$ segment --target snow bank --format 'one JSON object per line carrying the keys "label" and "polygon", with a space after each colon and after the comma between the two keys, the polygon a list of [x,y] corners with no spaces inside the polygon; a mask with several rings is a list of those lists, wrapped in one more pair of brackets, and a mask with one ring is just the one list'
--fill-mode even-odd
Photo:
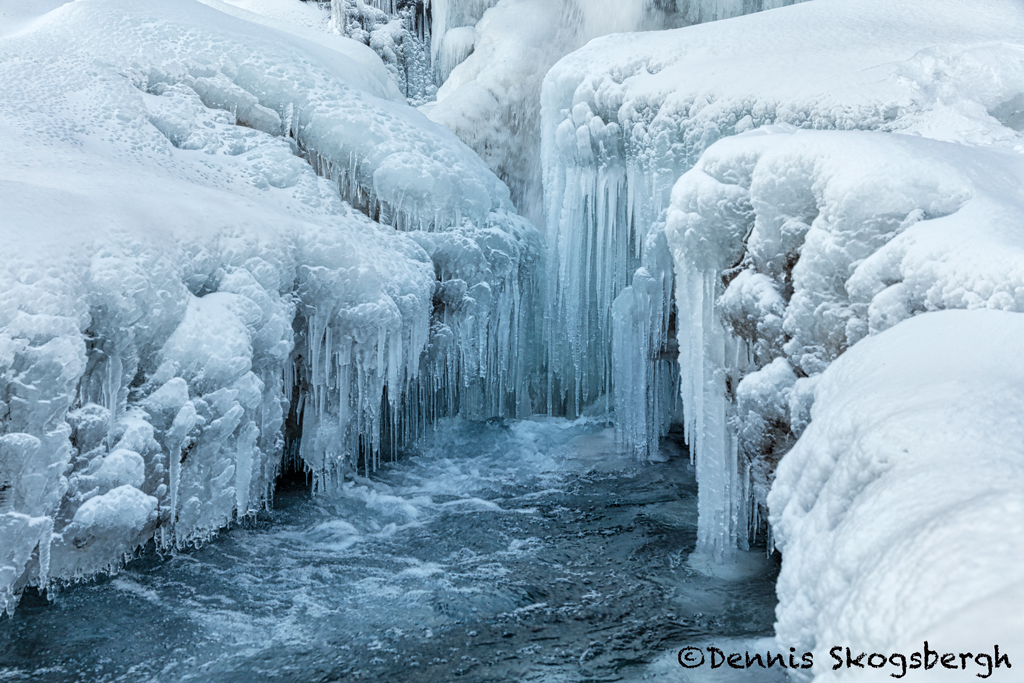
{"label": "snow bank", "polygon": [[[757,512],[744,504],[748,483],[726,423],[731,418],[740,374],[729,378],[716,369],[748,366],[747,353],[759,355],[755,368],[764,367],[782,352],[772,349],[789,341],[788,334],[817,336],[836,321],[829,319],[783,330],[781,314],[791,296],[773,270],[757,271],[768,278],[743,276],[721,306],[732,323],[749,331],[750,348],[738,347],[717,333],[711,303],[724,293],[748,249],[742,244],[757,212],[771,209],[748,198],[749,178],[761,143],[748,140],[749,150],[729,146],[731,163],[720,171],[713,168],[715,156],[701,162],[707,169],[685,181],[675,211],[709,221],[698,251],[682,248],[679,223],[669,241],[677,251],[675,272],[678,310],[660,340],[639,339],[610,312],[618,296],[636,299],[627,289],[644,262],[646,245],[664,226],[674,185],[719,140],[764,126],[897,132],[962,144],[1011,148],[1019,143],[1019,98],[1024,89],[1024,16],[1018,2],[990,0],[981,3],[818,0],[747,16],[669,31],[601,37],[557,63],[546,76],[542,97],[545,210],[550,243],[548,317],[564,322],[550,338],[553,385],[568,405],[586,404],[612,388],[616,411],[631,415],[637,402],[646,401],[651,414],[657,392],[639,384],[618,390],[619,375],[645,361],[653,369],[678,330],[685,373],[683,403],[699,468],[703,459],[702,495],[713,495],[704,508],[703,539],[730,548],[733,538],[744,538],[748,519]],[[786,204],[778,210],[779,245],[804,244],[798,224],[830,215],[812,193],[786,198],[810,176],[819,177],[811,153],[796,168],[778,169],[777,196],[762,201]],[[886,200],[889,182],[905,187],[879,151],[877,177],[857,190],[865,203]],[[765,430],[788,434],[787,422],[804,418],[757,410]],[[866,228],[875,235],[849,263],[876,251],[897,226]],[[773,403],[767,384],[742,396],[747,406]],[[796,374],[821,372],[810,361],[833,353],[823,348],[801,360]],[[643,453],[651,444],[631,440],[656,436],[620,430],[627,446]],[[797,414],[807,397],[806,382],[796,382],[793,392]],[[671,302],[653,300],[644,318],[655,319]],[[899,314],[878,299],[875,317]],[[685,346],[693,335],[716,347],[705,349]],[[705,398],[702,379],[705,374],[719,386]],[[713,253],[715,264],[685,266]],[[968,306],[966,302],[928,302],[932,306]],[[767,484],[763,476],[753,483],[762,496]],[[912,165],[899,143],[892,151]],[[829,335],[846,335],[846,328],[833,327]],[[618,335],[636,342],[609,344]],[[789,447],[784,438],[774,460]],[[870,222],[869,208],[858,213]],[[839,349],[837,336],[828,348]]]}
{"label": "snow bank", "polygon": [[[782,461],[769,499],[772,522],[785,558],[778,584],[777,639],[800,650],[814,648],[815,681],[872,680],[901,673],[894,664],[881,671],[831,671],[830,647],[849,646],[857,653],[920,652],[925,640],[938,652],[992,652],[995,644],[1012,658],[1024,645],[1024,552],[1019,541],[1024,535],[1024,429],[1023,370],[1019,347],[1024,331],[1024,315],[992,310],[927,312],[855,345],[822,374],[816,388],[812,421],[796,446]],[[985,668],[969,660],[968,672],[926,672],[933,677],[985,675]]]}
{"label": "snow bank", "polygon": [[529,353],[518,350],[535,325],[532,301],[539,241],[533,228],[511,210],[507,188],[451,133],[390,98],[395,92],[376,72],[360,66],[368,53],[333,35],[307,41],[297,30],[282,31],[187,0],[142,5],[118,0],[79,0],[25,24],[0,41],[0,191],[5,251],[0,274],[0,606],[13,611],[23,586],[71,580],[113,567],[152,536],[163,546],[200,542],[232,520],[268,505],[283,456],[311,471],[316,488],[329,486],[357,465],[368,469],[439,414],[506,415],[529,410]]}

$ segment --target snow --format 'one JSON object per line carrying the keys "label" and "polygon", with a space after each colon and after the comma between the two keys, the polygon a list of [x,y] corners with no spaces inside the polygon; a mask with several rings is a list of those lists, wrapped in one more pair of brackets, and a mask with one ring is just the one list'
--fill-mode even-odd
{"label": "snow", "polygon": [[270,504],[277,474],[286,461],[309,471],[316,490],[335,485],[357,466],[369,470],[441,414],[514,415],[531,410],[527,379],[536,354],[518,350],[535,326],[534,290],[540,245],[536,231],[513,211],[507,188],[452,134],[403,104],[373,52],[343,37],[308,31],[218,3],[209,6],[185,0],[143,5],[118,0],[80,0],[3,31],[0,47],[0,186],[6,256],[0,267],[0,604],[11,613],[25,584],[58,584],[112,569],[153,537],[163,547],[202,542],[227,524]]}
{"label": "snow", "polygon": [[331,0],[329,4],[330,18],[327,29],[366,45],[378,55],[391,79],[411,105],[418,105],[433,98],[436,91],[430,61],[431,26],[427,13],[428,5],[405,2],[401,4],[388,0],[367,3],[362,0]]}
{"label": "snow", "polygon": [[249,23],[273,29],[277,33],[287,33],[301,39],[302,50],[314,51],[319,61],[329,63],[337,59],[332,53],[340,53],[344,59],[356,62],[359,68],[354,69],[342,62],[345,76],[349,83],[357,84],[359,88],[382,98],[400,101],[405,99],[392,74],[372,48],[354,40],[347,40],[331,33],[325,25],[327,13],[321,10],[316,2],[288,0],[199,0],[204,4],[222,13],[239,18]]}
{"label": "snow", "polygon": [[20,32],[26,30],[42,15],[65,4],[70,0],[42,0],[32,3],[23,3],[5,0],[0,3],[0,37]]}
{"label": "snow", "polygon": [[[777,637],[780,643],[814,649],[815,663],[830,662],[828,648],[839,643],[866,652],[919,652],[925,639],[942,652],[990,652],[997,642],[1002,652],[1018,652],[1023,644],[1024,560],[1019,540],[1024,532],[1024,506],[1020,493],[1024,478],[1020,445],[1024,439],[1021,392],[1024,370],[1017,348],[1024,329],[1024,314],[982,309],[924,313],[855,345],[823,373],[815,391],[813,419],[793,451],[782,460],[769,501],[776,536],[785,558],[778,584]],[[870,680],[845,671],[815,666],[815,681]]]}
{"label": "snow", "polygon": [[[772,468],[746,462],[757,441],[734,440],[736,389],[743,377],[784,355],[798,376],[819,373],[847,344],[926,308],[975,306],[990,297],[980,285],[981,257],[1003,264],[989,282],[994,295],[999,279],[1015,272],[1017,257],[997,235],[980,247],[949,230],[944,241],[915,252],[921,267],[907,270],[907,286],[930,288],[928,293],[903,294],[897,287],[875,301],[871,287],[894,284],[880,275],[861,286],[864,312],[852,324],[815,313],[817,305],[843,288],[850,273],[843,271],[875,253],[899,230],[899,222],[934,218],[954,210],[988,180],[1005,189],[998,173],[986,173],[985,181],[928,175],[929,193],[922,195],[899,178],[904,169],[919,175],[931,160],[950,153],[942,168],[964,164],[977,148],[1012,149],[1020,144],[1016,120],[1024,79],[1019,57],[1024,41],[1020,4],[999,0],[976,3],[819,0],[745,16],[673,30],[601,37],[561,60],[546,75],[542,96],[544,187],[549,244],[548,317],[562,322],[549,334],[551,384],[570,410],[612,392],[616,413],[632,414],[641,390],[617,391],[616,369],[657,363],[679,335],[685,420],[702,482],[702,548],[717,556],[744,542],[757,510],[743,501],[749,491],[760,497],[770,483],[762,474]],[[675,258],[676,315],[661,339],[649,340],[641,330],[631,343],[616,343],[611,306],[643,266],[645,244],[665,227]],[[879,130],[879,137],[834,139],[831,165],[873,163],[874,180],[863,174],[827,197],[811,191],[826,173],[816,151],[759,173],[766,194],[756,197],[746,192],[761,151],[775,135],[801,141],[819,140],[792,134],[794,129]],[[839,261],[828,267],[835,279],[807,285],[806,294],[794,295],[786,272],[804,244],[816,245],[822,231],[807,232],[812,221],[855,208],[848,231],[868,222],[862,245],[850,234]],[[959,144],[960,151],[938,152],[922,143],[926,161],[912,162],[914,141],[885,143],[883,131]],[[984,216],[987,232],[1017,211],[1015,193],[1004,193],[1003,218]],[[872,161],[844,157],[837,149],[863,144],[877,151]],[[971,162],[971,169],[1014,164],[995,152]],[[941,294],[948,277],[979,283]],[[704,226],[684,245],[687,215]],[[768,126],[760,134],[728,147],[732,137]],[[765,230],[743,243],[755,217]],[[881,272],[895,252],[886,249],[874,266]],[[891,203],[903,195],[914,198],[906,212]],[[737,268],[747,257],[765,259],[754,268]],[[644,440],[630,446],[639,453],[654,450]],[[783,441],[769,459],[781,457],[792,441]],[[952,275],[949,254],[955,254],[959,275]],[[725,285],[739,275],[739,284],[727,294]],[[858,187],[846,203],[838,193]],[[633,432],[641,440],[658,436],[651,432]],[[959,259],[965,248],[984,252]],[[879,203],[879,225],[872,216],[873,203]],[[787,302],[787,322],[783,325],[781,305]],[[931,284],[915,281],[928,272]],[[668,298],[653,308],[672,307]],[[683,176],[697,164],[702,172]]]}
{"label": "snow", "polygon": [[[791,447],[799,428],[790,428],[793,376],[813,377],[864,337],[881,332],[917,313],[952,308],[989,308],[1024,312],[1024,235],[1017,226],[1024,202],[1019,189],[1024,173],[1021,155],[1012,151],[931,140],[903,134],[849,131],[801,131],[791,127],[774,127],[728,138],[712,146],[676,185],[668,218],[668,236],[675,258],[679,288],[675,297],[683,319],[692,323],[679,327],[684,406],[700,472],[702,459],[725,464],[728,472],[754,468],[755,502],[763,504],[774,463]],[[738,509],[744,481],[718,481],[718,490],[706,491],[710,511]],[[743,517],[719,518],[707,539],[720,554],[747,528]],[[737,469],[731,464],[731,448],[743,454]],[[736,395],[736,409],[726,405],[730,392]]]}
{"label": "snow", "polygon": [[[664,12],[641,0],[607,0],[580,2],[573,0],[490,0],[447,0],[434,9],[435,13],[446,6],[449,15],[460,15],[459,23],[435,24],[432,45],[435,69],[444,80],[437,92],[436,102],[423,108],[431,119],[450,128],[485,160],[490,168],[509,184],[516,207],[539,226],[544,220],[540,166],[536,163],[540,155],[540,92],[544,75],[554,62],[594,37],[618,31],[633,31],[664,26],[667,20]],[[469,24],[478,16],[472,34],[472,51],[465,49],[471,36],[461,23]]]}
{"label": "snow", "polygon": [[[322,5],[281,0],[47,1],[30,8],[2,0],[0,10],[0,190],[5,257],[0,266],[0,608],[12,613],[25,586],[55,586],[114,570],[150,541],[164,549],[202,543],[226,526],[269,505],[282,467],[305,469],[315,491],[358,491],[381,516],[416,517],[416,506],[354,483],[443,416],[522,418],[533,412],[615,417],[615,449],[653,460],[672,422],[682,421],[700,482],[698,544],[689,566],[719,576],[741,575],[717,564],[747,545],[769,507],[774,540],[784,552],[777,626],[780,645],[814,649],[821,663],[834,643],[891,653],[940,634],[957,647],[1024,644],[1021,559],[1020,364],[1013,355],[1024,309],[1024,8],[1011,0],[818,0],[789,8],[790,1],[542,2],[535,0],[435,0],[422,6],[343,0]],[[358,530],[340,521],[323,531],[347,549]],[[546,224],[548,250],[516,208]],[[492,510],[495,504],[469,497],[439,504]],[[716,20],[728,20],[669,31],[595,36]],[[595,458],[613,450],[608,429]]]}
{"label": "snow", "polygon": [[[270,19],[279,27],[289,25],[301,27],[313,31],[327,31],[331,13],[318,2],[287,0],[222,0],[213,0],[203,3],[221,9],[226,5],[238,8],[246,12]],[[331,41],[338,45],[343,41]]]}

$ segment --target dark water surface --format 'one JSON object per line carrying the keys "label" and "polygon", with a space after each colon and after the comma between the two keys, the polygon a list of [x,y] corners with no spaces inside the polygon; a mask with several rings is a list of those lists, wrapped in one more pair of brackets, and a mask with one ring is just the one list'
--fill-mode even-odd
{"label": "dark water surface", "polygon": [[51,602],[30,591],[12,618],[0,618],[0,681],[208,681],[227,682],[371,680],[380,681],[538,681],[693,680],[675,662],[675,651],[684,645],[751,640],[771,635],[778,564],[753,553],[744,561],[755,568],[743,578],[717,579],[695,571],[685,563],[696,539],[696,486],[692,468],[676,440],[664,447],[670,462],[642,464],[615,453],[610,430],[594,423],[549,420],[506,423],[448,422],[414,453],[367,479],[349,482],[337,494],[312,497],[302,482],[286,483],[278,492],[273,511],[259,521],[225,531],[205,546],[161,558],[151,551],[113,577],[67,588]]}

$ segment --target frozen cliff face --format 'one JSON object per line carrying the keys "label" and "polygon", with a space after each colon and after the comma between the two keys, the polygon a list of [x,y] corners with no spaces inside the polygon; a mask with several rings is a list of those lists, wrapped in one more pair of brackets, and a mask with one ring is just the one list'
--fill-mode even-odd
{"label": "frozen cliff face", "polygon": [[[649,238],[662,230],[669,192],[675,180],[694,163],[702,150],[700,126],[680,115],[670,116],[667,100],[682,92],[694,96],[721,86],[705,58],[696,67],[681,66],[705,45],[729,45],[731,50],[743,50],[741,33],[724,28],[695,28],[614,36],[595,40],[556,63],[545,78],[541,100],[544,211],[551,250],[548,299],[549,317],[566,321],[569,333],[552,337],[549,366],[553,409],[574,413],[601,397],[615,393],[618,412],[629,412],[637,400],[646,402],[646,413],[661,412],[660,422],[668,424],[667,404],[656,410],[650,398],[659,393],[646,385],[617,389],[615,377],[625,366],[648,364],[647,376],[654,377],[658,358],[665,354],[674,324],[668,285],[663,300],[653,302],[644,315],[657,317],[659,309],[668,309],[663,334],[644,344],[646,356],[628,358],[608,351],[641,353],[640,346],[610,345],[616,320],[606,312],[633,280]],[[663,7],[644,3],[638,20],[622,22],[615,31],[656,28],[721,19],[769,8],[777,3],[693,2]],[[642,454],[654,451],[658,434],[651,432],[652,438],[626,444]],[[672,280],[671,267],[658,277]],[[688,151],[682,141],[697,139]],[[773,49],[765,45],[761,51],[769,55]],[[630,332],[625,327],[619,334],[625,338]]]}
{"label": "frozen cliff face", "polygon": [[[880,670],[831,670],[830,648],[839,644],[855,652],[920,653],[925,639],[938,652],[993,653],[994,644],[1011,657],[1024,646],[1024,557],[1020,540],[1024,535],[1022,384],[1024,375],[1019,348],[1024,329],[1024,314],[984,309],[924,313],[855,345],[822,374],[814,392],[813,420],[794,449],[783,459],[769,500],[772,522],[785,558],[778,582],[777,635],[780,644],[814,652],[814,681],[877,680],[879,676],[901,676],[896,662]],[[966,671],[927,674],[986,678],[985,662],[968,657]]]}
{"label": "frozen cliff face", "polygon": [[311,473],[316,488],[330,486],[355,466],[368,469],[439,414],[512,415],[529,409],[528,376],[533,356],[520,346],[536,325],[533,301],[540,244],[535,230],[512,211],[507,188],[452,134],[399,102],[387,72],[369,49],[343,38],[276,23],[227,5],[209,7],[185,0],[143,6],[118,0],[81,0],[24,23],[0,40],[0,190],[5,257],[0,264],[0,603],[10,613],[24,585],[68,581],[114,567],[152,537],[162,545],[195,543],[268,503],[284,456]]}
{"label": "frozen cliff face", "polygon": [[[832,215],[853,205],[820,194],[826,165],[810,151],[801,161],[764,173],[766,195],[754,199],[749,190],[760,150],[776,137],[858,147],[860,141],[793,136],[794,129],[872,130],[1011,149],[1019,143],[1016,113],[1024,82],[1019,55],[1024,41],[1019,4],[997,0],[979,4],[817,1],[671,31],[611,36],[596,40],[557,63],[545,78],[542,102],[547,228],[551,244],[548,317],[564,322],[550,339],[552,385],[557,398],[573,408],[612,390],[616,411],[630,414],[645,399],[652,413],[656,392],[649,387],[616,388],[619,375],[635,378],[641,352],[652,368],[678,333],[685,422],[701,478],[703,549],[719,555],[743,540],[756,510],[745,503],[750,492],[762,500],[772,464],[793,442],[792,424],[805,424],[809,378],[871,326],[866,312],[847,330],[847,319],[816,315],[818,298],[842,297],[848,271],[911,223],[957,209],[960,195],[948,195],[945,204],[926,198],[895,218],[889,206],[895,195],[918,196],[899,174],[920,151],[902,152],[911,143],[865,140],[866,146],[892,144],[854,184],[862,205],[855,213]],[[670,311],[665,337],[652,343],[643,332],[630,344],[605,342],[631,335],[628,324],[619,333],[613,302],[627,290],[645,260],[644,249],[666,222],[676,265],[665,277],[674,280],[676,313],[666,301],[652,303],[648,320]],[[800,298],[793,294],[789,272],[817,237],[812,222],[850,220],[850,252]],[[763,239],[759,231],[747,240],[756,220],[774,231],[754,269],[745,265]],[[742,388],[739,381],[784,356],[794,375],[780,364]],[[758,452],[769,443],[778,444],[767,462],[751,462],[739,452]],[[762,134],[712,147],[718,140],[770,125]],[[806,314],[795,319],[794,301]],[[933,180],[942,193],[947,181]],[[639,453],[649,445],[630,444]]]}

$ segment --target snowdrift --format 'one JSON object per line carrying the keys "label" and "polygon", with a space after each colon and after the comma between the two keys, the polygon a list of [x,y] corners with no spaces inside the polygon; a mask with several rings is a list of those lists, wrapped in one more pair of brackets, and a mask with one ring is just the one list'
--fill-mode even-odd
{"label": "snowdrift", "polygon": [[284,457],[310,472],[316,488],[330,486],[357,465],[368,470],[437,415],[461,411],[475,416],[512,415],[529,409],[526,379],[532,355],[519,346],[535,326],[533,293],[539,242],[535,229],[513,212],[507,188],[454,135],[393,98],[394,86],[370,49],[327,34],[315,40],[188,0],[141,4],[115,0],[80,0],[20,25],[0,41],[0,227],[5,247],[0,282],[0,606],[11,612],[24,585],[73,580],[114,566],[153,536],[163,546],[201,541],[232,520],[268,504]]}
{"label": "snowdrift", "polygon": [[[1024,560],[1020,539],[1024,537],[1024,459],[1022,455],[1024,398],[1020,392],[1024,376],[1018,345],[1024,332],[1024,314],[990,310],[924,313],[857,344],[819,377],[809,428],[782,462],[768,503],[785,562],[778,583],[778,642],[814,651],[816,681],[874,680],[901,673],[894,663],[880,670],[832,670],[831,647],[850,646],[855,652],[920,653],[925,639],[938,652],[992,653],[995,645],[1018,667],[1013,655],[1024,646]],[[919,674],[947,681],[986,675],[986,668],[968,657],[966,668],[957,656],[955,665],[967,671],[941,671],[941,667]],[[992,680],[1013,674],[999,670]]]}

